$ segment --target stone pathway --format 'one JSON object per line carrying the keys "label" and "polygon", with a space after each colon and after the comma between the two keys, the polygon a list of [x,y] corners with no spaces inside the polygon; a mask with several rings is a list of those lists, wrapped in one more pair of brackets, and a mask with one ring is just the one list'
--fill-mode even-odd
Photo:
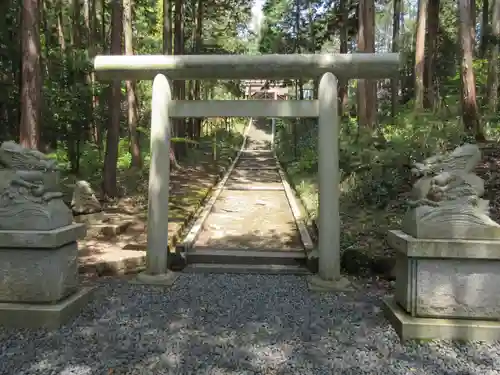
{"label": "stone pathway", "polygon": [[300,236],[279,172],[277,162],[271,149],[271,127],[264,121],[255,121],[249,130],[246,144],[235,167],[231,173],[203,226],[193,247],[195,251],[204,248],[215,249],[233,249],[272,251],[292,251],[297,252],[304,251]]}

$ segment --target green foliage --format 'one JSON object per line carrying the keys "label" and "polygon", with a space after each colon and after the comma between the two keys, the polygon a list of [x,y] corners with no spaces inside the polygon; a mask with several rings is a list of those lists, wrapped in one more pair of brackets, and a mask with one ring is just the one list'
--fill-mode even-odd
{"label": "green foliage", "polygon": [[[383,125],[382,132],[383,139],[375,142],[371,136],[359,136],[353,126],[353,120],[344,121],[341,132],[339,162],[341,173],[341,182],[342,199],[361,205],[374,205],[383,208],[411,186],[409,166],[412,162],[451,148],[463,141],[464,137],[460,123],[455,120],[445,119],[430,113],[424,113],[417,116],[409,109],[399,114],[394,124]],[[288,172],[297,176],[316,176],[318,165],[317,140],[317,124],[309,121],[307,126],[295,124],[297,135],[295,145],[291,122],[280,122],[277,128],[277,147],[280,158],[286,163]]]}
{"label": "green foliage", "polygon": [[[93,178],[101,172],[107,127],[109,123],[111,110],[108,103],[110,95],[109,83],[91,82],[92,55],[109,53],[111,33],[111,5],[105,2],[88,2],[84,4],[47,0],[40,4],[40,24],[42,79],[42,112],[40,128],[43,146],[56,157],[68,172]],[[20,50],[21,28],[19,13],[21,4],[19,0],[4,0],[0,5],[3,16],[0,20],[0,81],[2,88],[0,95],[0,119],[4,125],[0,130],[0,142],[9,139],[19,140],[19,87],[21,72],[21,54]],[[203,1],[204,10],[201,53],[244,53],[246,46],[247,24],[251,16],[251,3],[244,0]],[[163,5],[162,1],[135,0],[133,12],[133,38],[135,54],[156,54],[162,52],[163,24]],[[139,121],[138,126],[142,147],[141,151],[147,165],[149,143],[147,139],[150,115],[151,81],[142,81],[137,84],[138,111]],[[117,169],[127,169],[131,163],[128,141],[128,127],[126,119],[126,106],[122,107]],[[201,92],[216,98],[230,93],[234,96],[241,96],[240,82],[203,82]],[[195,22],[195,2],[185,1],[184,23],[185,53],[192,53]],[[88,24],[84,21],[87,3],[96,7],[90,15],[96,17]],[[122,94],[126,93],[125,83],[122,83]],[[72,9],[75,4],[81,6],[81,10]]]}

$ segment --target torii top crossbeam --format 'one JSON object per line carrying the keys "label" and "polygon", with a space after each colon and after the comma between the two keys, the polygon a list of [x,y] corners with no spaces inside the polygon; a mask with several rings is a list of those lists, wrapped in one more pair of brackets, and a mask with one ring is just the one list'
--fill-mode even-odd
{"label": "torii top crossbeam", "polygon": [[119,55],[97,56],[94,61],[94,67],[99,79],[103,80],[118,79],[151,80],[158,74],[164,74],[171,80],[206,79],[293,79],[316,78],[329,71],[338,77],[368,79],[387,78],[398,75],[399,61],[399,54],[393,53],[374,54],[370,53],[356,53],[354,54],[296,54],[284,55],[280,54],[254,55],[181,55],[177,56],[157,55],[147,55],[127,56]]}

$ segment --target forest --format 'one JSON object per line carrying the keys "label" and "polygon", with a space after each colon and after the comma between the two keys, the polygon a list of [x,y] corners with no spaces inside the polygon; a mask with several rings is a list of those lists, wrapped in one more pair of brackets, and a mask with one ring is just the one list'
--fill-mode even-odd
{"label": "forest", "polygon": [[[101,83],[97,80],[92,67],[93,57],[99,54],[259,54],[400,52],[403,60],[399,77],[391,80],[364,80],[339,82],[339,114],[342,118],[340,167],[342,172],[342,217],[344,254],[352,250],[357,263],[369,262],[368,267],[379,267],[374,253],[384,258],[383,238],[387,228],[399,220],[403,198],[411,186],[409,163],[465,142],[480,143],[488,163],[481,167],[496,220],[499,214],[495,199],[500,182],[491,168],[497,161],[500,118],[499,105],[500,0],[266,0],[261,3],[261,16],[257,22],[252,13],[252,3],[244,0],[71,0],[5,0],[0,5],[3,16],[0,25],[0,119],[2,123],[0,141],[16,140],[26,147],[36,148],[57,158],[69,178],[88,178],[103,198],[114,199],[144,191],[139,188],[147,183],[151,86],[150,81]],[[175,121],[171,162],[175,172],[195,163],[211,167],[240,142],[243,119],[187,119]],[[308,211],[312,226],[317,210],[317,125],[315,120],[278,121],[276,141],[278,155]],[[177,99],[242,98],[245,92],[241,81],[174,81],[174,95]],[[318,82],[298,81],[278,83],[290,87],[292,100],[316,96]],[[198,150],[211,150],[209,164],[205,163],[204,154]],[[367,260],[360,248],[369,249],[372,255]]]}

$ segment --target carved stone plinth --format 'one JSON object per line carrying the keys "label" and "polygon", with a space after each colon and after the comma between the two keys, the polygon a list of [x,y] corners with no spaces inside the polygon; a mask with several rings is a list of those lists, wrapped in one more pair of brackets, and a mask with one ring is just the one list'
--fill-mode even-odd
{"label": "carved stone plinth", "polygon": [[47,231],[0,231],[0,325],[15,327],[24,327],[35,328],[40,327],[53,328],[62,324],[74,314],[78,312],[82,304],[86,303],[91,288],[79,288],[78,259],[78,250],[77,239],[85,235],[85,224],[72,224],[61,228]]}
{"label": "carved stone plinth", "polygon": [[458,204],[433,208],[426,206],[417,207],[409,210],[405,215],[403,220],[401,229],[406,233],[420,239],[434,239],[453,240],[457,239],[478,240],[500,240],[500,226],[485,214],[488,209],[488,201],[482,199],[477,201],[477,206]]}
{"label": "carved stone plinth", "polygon": [[[429,327],[419,331],[415,329],[407,329],[405,339],[414,338],[473,339],[479,333],[474,331],[475,327],[497,325],[495,339],[500,338],[500,290],[498,286],[500,282],[500,240],[459,240],[417,239],[401,231],[390,231],[388,235],[388,244],[396,250],[396,289],[394,300],[386,303],[386,311],[390,320],[397,319],[402,337],[405,326],[403,320],[420,327]],[[453,335],[450,328],[456,323],[463,327]],[[413,332],[410,336],[408,332]]]}
{"label": "carved stone plinth", "polygon": [[78,247],[77,240],[85,235],[85,224],[74,224],[71,211],[62,200],[63,195],[60,189],[57,162],[38,151],[25,148],[13,142],[5,142],[0,145],[0,325],[20,328],[53,328],[57,327],[73,316],[85,304],[92,288],[79,288],[78,255]]}

